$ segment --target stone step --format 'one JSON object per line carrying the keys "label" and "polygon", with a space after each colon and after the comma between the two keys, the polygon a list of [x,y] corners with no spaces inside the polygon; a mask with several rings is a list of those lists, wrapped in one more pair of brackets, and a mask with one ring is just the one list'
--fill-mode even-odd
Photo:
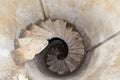
{"label": "stone step", "polygon": [[48,62],[47,63],[46,61],[47,65],[51,66],[52,65],[57,61],[58,61],[57,58],[54,58],[54,59]]}
{"label": "stone step", "polygon": [[55,59],[56,57],[57,59],[56,55],[47,54],[47,61],[50,61]]}
{"label": "stone step", "polygon": [[16,63],[21,65],[25,63],[27,61],[33,59],[35,55],[39,53],[48,45],[48,41],[46,39],[38,38],[20,38],[22,39],[18,39],[19,47],[18,49],[14,50],[11,52],[14,59]]}
{"label": "stone step", "polygon": [[49,65],[49,69],[54,72],[57,72],[55,68],[56,68],[56,64],[59,62],[56,60],[55,61],[53,64]]}
{"label": "stone step", "polygon": [[68,67],[70,72],[73,72],[76,68],[76,67],[70,60],[66,59],[65,58],[65,62]]}
{"label": "stone step", "polygon": [[65,39],[68,44],[69,44],[69,43],[71,40],[73,36],[72,35],[73,30],[72,32],[73,28],[66,28],[66,30],[65,37],[66,35]]}
{"label": "stone step", "polygon": [[44,29],[52,33],[53,34],[55,34],[55,30],[56,31],[53,23],[50,19],[45,22],[42,22],[40,26],[44,28],[42,29]]}
{"label": "stone step", "polygon": [[75,55],[73,52],[72,54],[70,53],[69,52],[68,57],[73,58],[71,59],[78,63],[80,62],[80,56],[82,55]]}
{"label": "stone step", "polygon": [[[50,32],[36,25],[32,25],[29,30],[29,31],[27,30],[24,31],[24,35],[25,35],[25,37],[30,37],[31,36],[31,37],[43,37],[47,39],[51,39],[53,37],[53,34]],[[30,31],[30,32],[29,32]]]}
{"label": "stone step", "polygon": [[74,40],[76,37],[80,37],[79,33],[74,31],[73,31],[71,35],[72,36],[70,40],[69,38],[69,41],[68,41],[70,45],[71,45]]}

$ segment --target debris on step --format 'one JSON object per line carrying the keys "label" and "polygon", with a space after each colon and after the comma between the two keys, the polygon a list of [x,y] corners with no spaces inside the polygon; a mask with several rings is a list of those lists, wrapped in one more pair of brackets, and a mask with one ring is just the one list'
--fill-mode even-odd
{"label": "debris on step", "polygon": [[48,44],[48,41],[46,39],[38,37],[30,37],[28,38],[22,38],[18,39],[18,42],[20,47],[17,49],[12,51],[12,56],[16,63],[17,64],[22,65],[27,61],[33,59],[35,55],[42,51]]}

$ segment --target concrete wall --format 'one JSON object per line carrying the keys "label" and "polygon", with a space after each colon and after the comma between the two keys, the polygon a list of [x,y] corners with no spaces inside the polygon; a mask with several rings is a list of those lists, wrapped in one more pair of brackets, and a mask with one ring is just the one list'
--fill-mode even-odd
{"label": "concrete wall", "polygon": [[[40,19],[43,20],[44,18],[40,2],[38,1],[40,0],[0,0],[0,80],[10,80],[9,77],[10,75],[15,73],[17,71],[13,71],[15,70],[19,71],[14,62],[12,58],[11,59],[11,55],[10,51],[14,50],[14,41],[15,35],[17,38],[19,34],[21,29],[26,27],[27,26],[31,23],[33,23]],[[20,79],[18,80],[24,80],[24,78]],[[16,80],[18,79],[13,79]]]}
{"label": "concrete wall", "polygon": [[[43,14],[39,0],[28,0],[30,1],[24,0],[19,1],[15,0],[0,0],[0,35],[1,33],[0,37],[1,39],[5,39],[2,41],[4,42],[0,41],[0,45],[4,47],[6,47],[11,50],[10,46],[9,48],[8,46],[13,43],[10,43],[12,42],[6,43],[6,41],[7,41],[11,39],[14,39],[16,35],[17,38],[18,36],[21,28],[24,28],[31,23],[33,23],[38,20],[41,19],[43,20],[44,18]],[[5,40],[5,42],[3,41]]]}
{"label": "concrete wall", "polygon": [[[83,31],[88,35],[91,41],[92,45],[91,47],[105,40],[109,37],[120,31],[120,10],[119,3],[120,5],[120,0],[28,0],[19,0],[21,1],[15,0],[0,0],[0,50],[0,60],[4,62],[0,62],[0,67],[2,67],[0,71],[0,76],[1,78],[4,74],[5,76],[7,72],[4,72],[8,69],[10,69],[11,65],[6,65],[11,62],[8,62],[8,60],[12,60],[11,59],[9,50],[10,51],[14,49],[13,41],[14,37],[19,35],[21,27],[22,28],[24,28],[31,23],[33,23],[40,19],[44,20],[44,14],[43,10],[45,11],[45,17],[48,18],[56,19],[57,18],[66,20],[73,24],[77,26],[77,28],[80,32]],[[101,46],[95,49],[88,68],[86,70],[82,75],[79,75],[74,78],[70,79],[77,80],[119,80],[120,78],[120,63],[119,65],[120,59],[120,44],[120,35],[117,35],[117,36],[107,42]],[[48,80],[47,76],[38,76],[40,80],[40,77],[44,80]],[[43,5],[43,9],[40,3],[41,1]]]}

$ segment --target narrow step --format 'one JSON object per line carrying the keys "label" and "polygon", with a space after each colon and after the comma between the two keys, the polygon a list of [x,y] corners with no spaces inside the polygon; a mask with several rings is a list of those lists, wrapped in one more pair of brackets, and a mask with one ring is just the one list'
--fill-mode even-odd
{"label": "narrow step", "polygon": [[58,70],[59,68],[58,74],[60,75],[65,73],[65,65],[62,60],[59,60],[59,66]]}
{"label": "narrow step", "polygon": [[83,49],[78,48],[74,49],[69,49],[69,52],[72,54],[83,56],[85,54],[85,50]]}
{"label": "narrow step", "polygon": [[72,30],[74,28],[66,28],[65,31],[64,37],[65,35],[64,39],[68,42],[70,41],[69,38],[71,36]]}
{"label": "narrow step", "polygon": [[58,62],[57,58],[54,58],[54,59],[46,63],[50,66],[53,65],[57,60]]}
{"label": "narrow step", "polygon": [[45,22],[41,23],[41,25],[39,26],[41,26],[46,30],[52,33],[52,34],[56,34],[55,33],[56,30],[55,30],[53,22],[49,19],[50,20],[48,20]]}
{"label": "narrow step", "polygon": [[58,60],[55,60],[54,64],[49,65],[49,69],[54,72],[58,72],[56,70],[56,65],[58,62]]}
{"label": "narrow step", "polygon": [[73,31],[71,37],[72,35],[72,39],[71,39],[69,44],[71,44],[73,42],[76,37],[80,37],[78,32]]}
{"label": "narrow step", "polygon": [[61,30],[62,27],[60,23],[60,20],[56,20],[54,23],[54,24],[56,27],[57,36],[58,34],[61,38],[62,34],[62,28]]}
{"label": "narrow step", "polygon": [[74,64],[72,64],[70,60],[66,59],[65,60],[65,61],[68,67],[70,72],[73,72],[76,68]]}
{"label": "narrow step", "polygon": [[52,52],[50,53],[55,55],[56,55],[56,56],[60,54],[59,50],[56,48],[52,48],[51,50]]}
{"label": "narrow step", "polygon": [[56,55],[47,54],[47,61],[50,61],[55,59],[56,57]]}
{"label": "narrow step", "polygon": [[68,57],[72,58],[75,62],[80,63],[80,56],[82,55],[76,55],[73,53],[69,53]]}
{"label": "narrow step", "polygon": [[84,49],[84,47],[83,43],[77,42],[79,43],[76,43],[69,48],[71,49]]}

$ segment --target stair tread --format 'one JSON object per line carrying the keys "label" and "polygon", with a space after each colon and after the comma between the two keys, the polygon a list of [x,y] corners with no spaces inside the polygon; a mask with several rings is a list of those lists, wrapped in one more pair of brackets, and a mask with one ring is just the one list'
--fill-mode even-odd
{"label": "stair tread", "polygon": [[55,68],[58,61],[57,60],[53,63],[55,64],[50,65],[49,68],[50,70],[56,72]]}
{"label": "stair tread", "polygon": [[57,58],[54,59],[46,63],[50,66],[53,65],[57,60]]}
{"label": "stair tread", "polygon": [[70,60],[66,59],[65,60],[65,61],[68,67],[70,72],[73,72],[76,68],[74,64],[72,64]]}
{"label": "stair tread", "polygon": [[65,72],[66,67],[63,61],[60,61],[59,67],[59,71],[58,74],[64,74]]}
{"label": "stair tread", "polygon": [[77,49],[72,49],[68,50],[70,51],[70,54],[79,55],[83,56],[85,53],[84,49],[76,48]]}
{"label": "stair tread", "polygon": [[53,26],[55,25],[53,23],[50,19],[46,21],[47,22],[41,23],[41,25],[45,30],[46,30],[53,33],[54,35],[55,33],[55,28]]}
{"label": "stair tread", "polygon": [[56,58],[56,55],[47,54],[47,61],[50,61]]}
{"label": "stair tread", "polygon": [[70,42],[69,38],[70,40],[69,36],[70,37],[72,33],[72,29],[74,28],[66,28],[64,36],[65,34],[65,37],[64,37],[67,43],[69,40]]}
{"label": "stair tread", "polygon": [[70,54],[67,56],[70,57],[75,60],[79,62],[80,62],[80,55]]}

